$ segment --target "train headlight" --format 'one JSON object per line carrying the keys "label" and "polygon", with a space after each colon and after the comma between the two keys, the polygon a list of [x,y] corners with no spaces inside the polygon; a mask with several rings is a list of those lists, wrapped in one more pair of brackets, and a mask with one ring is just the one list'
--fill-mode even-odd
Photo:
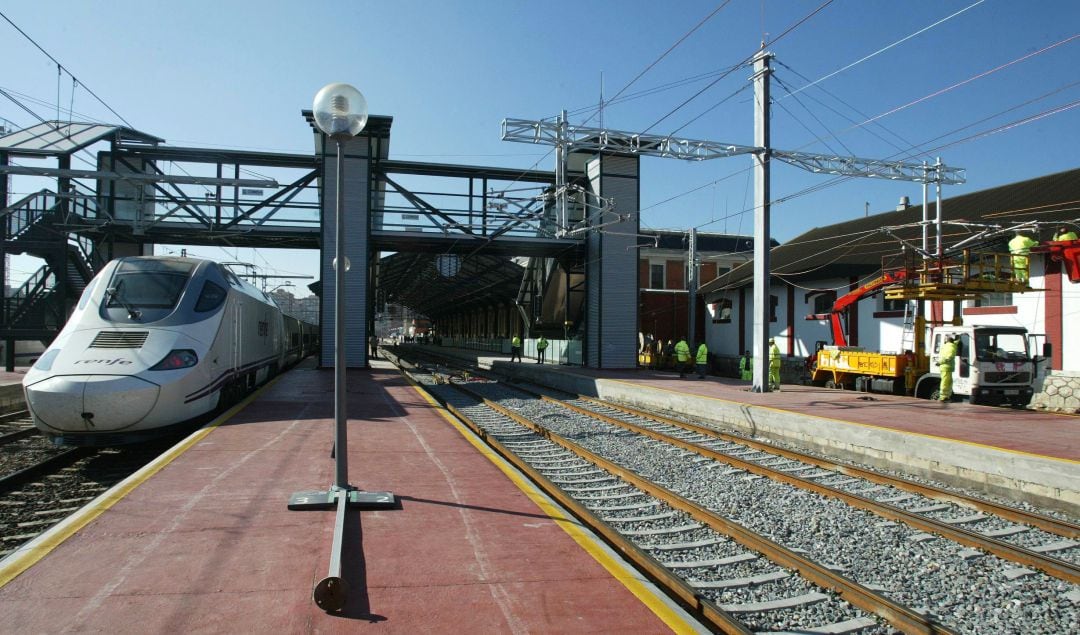
{"label": "train headlight", "polygon": [[174,370],[186,368],[193,366],[198,363],[198,358],[195,352],[189,349],[178,349],[172,351],[159,362],[150,368],[150,370]]}
{"label": "train headlight", "polygon": [[60,349],[49,349],[33,364],[33,369],[47,372],[51,370],[53,362],[59,354]]}

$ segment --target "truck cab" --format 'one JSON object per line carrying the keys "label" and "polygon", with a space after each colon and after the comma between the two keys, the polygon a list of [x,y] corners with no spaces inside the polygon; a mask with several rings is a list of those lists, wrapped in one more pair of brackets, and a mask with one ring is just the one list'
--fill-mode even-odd
{"label": "truck cab", "polygon": [[1023,327],[994,326],[942,326],[934,329],[929,346],[930,363],[928,373],[919,379],[915,394],[930,397],[928,393],[936,391],[940,381],[939,353],[947,335],[958,335],[958,353],[952,370],[954,395],[966,398],[971,403],[1023,406],[1031,401],[1037,360],[1030,354],[1028,333]]}

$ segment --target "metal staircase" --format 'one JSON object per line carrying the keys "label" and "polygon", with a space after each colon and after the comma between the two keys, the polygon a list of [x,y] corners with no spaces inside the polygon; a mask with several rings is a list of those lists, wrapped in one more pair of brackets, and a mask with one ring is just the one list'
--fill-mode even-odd
{"label": "metal staircase", "polygon": [[94,197],[80,192],[77,185],[69,196],[61,196],[50,190],[44,189],[27,196],[3,211],[4,251],[9,254],[25,253],[42,259],[46,262],[12,294],[4,299],[1,312],[3,336],[7,338],[30,325],[44,334],[55,334],[63,325],[85,287],[102,264],[88,238],[68,234],[62,227],[93,218],[96,212]]}

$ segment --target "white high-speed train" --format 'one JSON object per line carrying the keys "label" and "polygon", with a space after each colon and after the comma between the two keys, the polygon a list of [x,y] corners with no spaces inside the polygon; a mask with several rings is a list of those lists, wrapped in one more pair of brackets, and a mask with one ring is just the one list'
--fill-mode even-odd
{"label": "white high-speed train", "polygon": [[27,373],[23,383],[27,403],[36,426],[58,444],[108,445],[150,438],[229,404],[313,351],[318,342],[316,327],[284,315],[269,297],[214,261],[161,256],[120,258],[109,263],[87,286],[74,312],[58,336]]}

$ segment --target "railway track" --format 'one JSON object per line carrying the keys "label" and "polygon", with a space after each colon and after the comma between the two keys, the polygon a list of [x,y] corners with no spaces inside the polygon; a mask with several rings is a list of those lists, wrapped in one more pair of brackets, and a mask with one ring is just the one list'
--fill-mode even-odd
{"label": "railway track", "polygon": [[155,458],[174,444],[176,439],[170,437],[148,443],[117,448],[56,448],[40,435],[31,434],[12,439],[9,433],[4,443],[0,444],[0,558],[5,557],[60,522]]}
{"label": "railway track", "polygon": [[[448,372],[416,373],[420,382],[434,385],[432,391],[476,426],[480,434],[497,442],[549,482],[598,517],[599,533],[615,532],[654,561],[650,565],[677,579],[673,594],[695,608],[694,598],[751,630],[792,630],[827,627],[860,632],[1007,632],[1044,633],[1071,632],[1077,623],[1080,593],[1075,580],[1075,525],[1029,514],[1018,528],[1015,509],[1001,512],[1009,517],[994,517],[984,501],[971,501],[952,493],[912,493],[910,484],[883,485],[881,475],[855,476],[847,466],[827,467],[720,438],[717,432],[580,398],[558,403],[494,383],[472,382],[460,387]],[[748,552],[732,553],[733,542]],[[789,606],[765,605],[783,599]],[[1010,542],[1026,534],[1020,545]]]}
{"label": "railway track", "polygon": [[15,412],[0,415],[0,446],[28,437],[38,434],[37,430],[33,425],[31,418],[27,410],[23,410]]}

